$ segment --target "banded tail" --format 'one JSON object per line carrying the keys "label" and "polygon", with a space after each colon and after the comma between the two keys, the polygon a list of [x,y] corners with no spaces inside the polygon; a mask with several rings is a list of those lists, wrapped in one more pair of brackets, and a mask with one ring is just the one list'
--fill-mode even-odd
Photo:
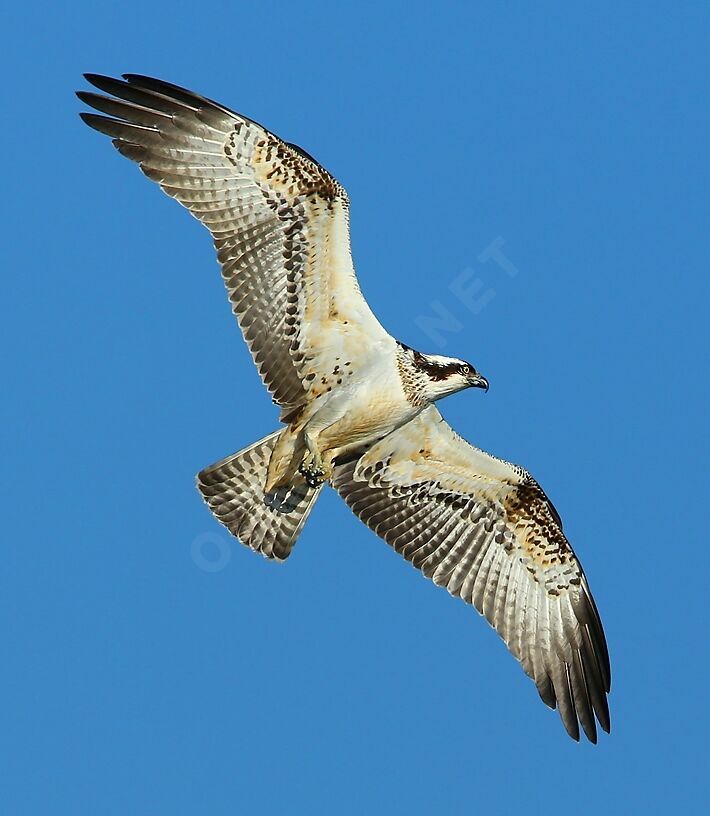
{"label": "banded tail", "polygon": [[271,559],[283,560],[288,557],[322,487],[310,488],[298,473],[290,484],[277,487],[269,493],[264,493],[270,459],[282,431],[277,431],[252,445],[204,469],[197,475],[197,487],[214,515],[225,527],[245,545]]}

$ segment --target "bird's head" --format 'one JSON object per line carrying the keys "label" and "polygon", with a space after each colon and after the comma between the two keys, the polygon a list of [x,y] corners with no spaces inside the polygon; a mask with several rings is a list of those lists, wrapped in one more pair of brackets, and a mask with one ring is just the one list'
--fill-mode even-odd
{"label": "bird's head", "polygon": [[415,367],[423,376],[424,386],[427,398],[432,402],[469,387],[482,388],[487,391],[489,384],[486,378],[480,374],[472,364],[461,359],[413,352],[413,362]]}

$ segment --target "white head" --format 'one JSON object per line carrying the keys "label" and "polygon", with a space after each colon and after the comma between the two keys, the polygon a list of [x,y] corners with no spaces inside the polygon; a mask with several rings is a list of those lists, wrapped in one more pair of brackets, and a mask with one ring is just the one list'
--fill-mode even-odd
{"label": "white head", "polygon": [[409,349],[415,369],[421,374],[426,396],[432,402],[469,387],[483,388],[487,391],[489,386],[488,382],[475,368],[472,364],[461,359],[435,355],[425,354]]}

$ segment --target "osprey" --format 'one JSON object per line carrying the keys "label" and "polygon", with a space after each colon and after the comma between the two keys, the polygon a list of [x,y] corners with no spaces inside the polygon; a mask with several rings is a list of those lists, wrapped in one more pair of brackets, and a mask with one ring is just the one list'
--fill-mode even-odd
{"label": "osprey", "polygon": [[609,732],[610,665],[602,625],[584,573],[562,530],[561,519],[539,485],[525,470],[473,447],[455,433],[438,412],[435,401],[468,387],[488,389],[488,381],[465,360],[420,353],[393,339],[378,322],[359,290],[350,253],[348,196],[340,183],[303,150],[282,140],[249,118],[176,85],[130,73],[121,80],[90,74],[86,80],[108,95],[79,91],[80,99],[104,115],[82,113],[85,123],[113,139],[114,146],[204,224],[212,235],[231,304],[260,375],[281,410],[281,429],[200,472],[196,485],[216,518],[245,545],[271,559],[286,560],[325,482],[331,484],[357,516],[427,577],[475,607],[491,623],[534,682],[544,703],[558,710],[569,734],[578,741],[580,722],[589,740],[596,743],[596,721]]}

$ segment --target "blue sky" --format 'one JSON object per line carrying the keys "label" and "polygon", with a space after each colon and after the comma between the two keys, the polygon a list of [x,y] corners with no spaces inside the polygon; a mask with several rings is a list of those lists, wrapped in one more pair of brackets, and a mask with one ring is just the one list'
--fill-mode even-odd
{"label": "blue sky", "polygon": [[[708,216],[707,3],[543,3],[332,6],[324,3],[27,3],[6,13],[3,43],[7,127],[3,128],[3,392],[0,396],[3,528],[0,745],[5,812],[13,814],[135,814],[533,812],[572,808],[576,813],[701,812],[708,728],[706,535]],[[354,255],[363,290],[386,328],[413,347],[470,358],[491,382],[490,393],[462,393],[442,405],[447,419],[471,442],[531,469],[557,506],[589,578],[605,623],[613,665],[612,734],[595,747],[571,742],[503,645],[475,612],[424,580],[355,519],[333,493],[321,499],[289,563],[274,566],[245,550],[213,521],[192,485],[196,471],[273,430],[277,418],[231,318],[207,233],[77,118],[82,71],[149,73],[193,88],[247,114],[311,152],[345,184],[351,196]],[[447,329],[432,337],[427,318],[444,309]],[[481,261],[497,245],[512,266]],[[478,308],[456,293],[477,286]]]}

